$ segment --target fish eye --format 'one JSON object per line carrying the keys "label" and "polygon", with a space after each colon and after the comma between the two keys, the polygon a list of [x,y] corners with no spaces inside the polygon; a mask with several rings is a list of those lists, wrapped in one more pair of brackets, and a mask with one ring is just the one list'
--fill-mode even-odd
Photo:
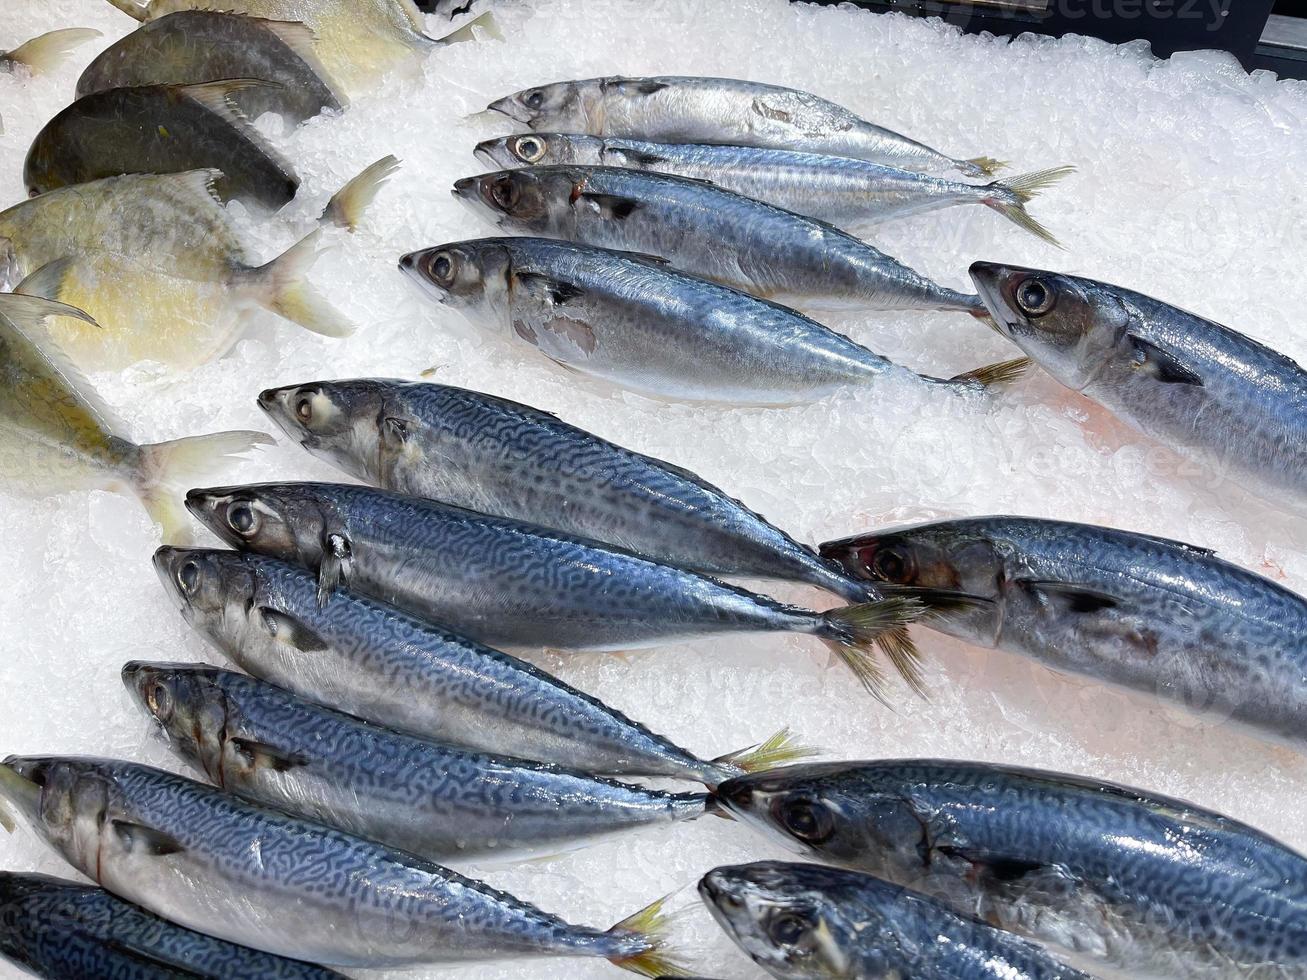
{"label": "fish eye", "polygon": [[773,916],[767,926],[767,933],[770,940],[778,946],[797,946],[808,930],[808,923],[796,913],[784,912]]}
{"label": "fish eye", "polygon": [[1056,292],[1037,277],[1031,277],[1023,281],[1017,288],[1015,292],[1015,299],[1021,311],[1028,316],[1035,317],[1041,316],[1052,310],[1056,302]]}
{"label": "fish eye", "polygon": [[227,523],[234,532],[243,536],[250,536],[257,530],[258,518],[252,507],[244,503],[240,503],[229,508],[227,516]]}
{"label": "fish eye", "polygon": [[513,149],[516,156],[528,163],[534,163],[543,157],[546,147],[544,141],[536,137],[519,137],[515,142]]}
{"label": "fish eye", "polygon": [[450,253],[442,251],[437,253],[429,260],[427,270],[430,277],[438,284],[442,286],[448,286],[453,284],[454,261]]}
{"label": "fish eye", "polygon": [[518,189],[515,181],[508,175],[493,182],[490,188],[491,198],[495,205],[506,211],[513,209],[516,205],[518,200]]}
{"label": "fish eye", "polygon": [[299,397],[295,405],[295,413],[300,422],[307,424],[312,421],[313,415],[312,394],[306,392]]}
{"label": "fish eye", "polygon": [[896,547],[881,547],[872,559],[872,571],[878,578],[891,583],[902,583],[910,581],[915,573],[912,555]]}
{"label": "fish eye", "polygon": [[540,108],[543,104],[545,97],[545,93],[541,90],[536,89],[526,93],[522,98],[522,102],[527,108],[535,110]]}
{"label": "fish eye", "polygon": [[817,801],[799,798],[779,801],[777,805],[775,814],[786,831],[800,840],[812,844],[820,844],[832,837],[835,830],[834,820],[828,809]]}
{"label": "fish eye", "polygon": [[157,680],[149,682],[145,693],[147,706],[152,714],[161,721],[167,721],[173,712],[174,700],[170,691],[166,685]]}
{"label": "fish eye", "polygon": [[200,569],[198,563],[192,560],[188,560],[179,569],[177,575],[178,584],[185,594],[190,595],[197,590],[200,580]]}

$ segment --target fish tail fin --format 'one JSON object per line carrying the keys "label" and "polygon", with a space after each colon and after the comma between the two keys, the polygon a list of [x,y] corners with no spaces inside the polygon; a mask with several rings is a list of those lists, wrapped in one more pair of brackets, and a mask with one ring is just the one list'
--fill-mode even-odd
{"label": "fish tail fin", "polygon": [[949,380],[949,384],[957,384],[989,390],[1007,386],[1022,378],[1033,363],[1029,357],[1019,357],[983,366],[955,376]]}
{"label": "fish tail fin", "polygon": [[924,686],[920,675],[919,654],[907,630],[907,625],[919,619],[924,609],[917,600],[907,597],[891,597],[841,608],[822,614],[822,628],[818,633],[831,649],[850,669],[873,697],[884,703],[884,675],[874,651],[879,650],[907,682],[918,695],[925,697]]}
{"label": "fish tail fin", "polygon": [[987,177],[992,176],[998,171],[1007,167],[1007,162],[998,160],[987,156],[982,156],[962,161],[957,168],[966,175],[972,177]]}
{"label": "fish tail fin", "polygon": [[1052,185],[1076,169],[1071,166],[1064,166],[1026,174],[1004,181],[995,181],[984,189],[990,193],[981,199],[983,203],[1015,224],[1058,248],[1064,247],[1045,227],[1028,213],[1025,206],[1039,191]]}
{"label": "fish tail fin", "polygon": [[756,773],[786,765],[818,754],[817,750],[800,742],[788,727],[778,731],[760,744],[724,755],[712,760],[716,764],[729,768],[740,774]]}
{"label": "fish tail fin", "polygon": [[635,953],[611,957],[610,962],[621,968],[645,977],[688,977],[688,972],[666,948],[666,932],[671,919],[665,908],[668,898],[664,896],[608,929],[608,935],[635,937],[643,941],[643,949]]}
{"label": "fish tail fin", "polygon": [[15,833],[20,815],[31,819],[38,811],[41,793],[36,783],[17,772],[8,765],[0,764],[0,827],[8,833]]}
{"label": "fish tail fin", "polygon": [[34,74],[49,72],[57,67],[78,46],[102,35],[98,30],[86,28],[67,28],[48,32],[31,39],[9,52],[4,58],[10,62],[23,65]]}
{"label": "fish tail fin", "polygon": [[400,160],[392,155],[387,155],[366,168],[348,182],[333,195],[320,217],[321,223],[337,225],[351,232],[355,231],[363,215],[387,180],[399,169]]}
{"label": "fish tail fin", "polygon": [[183,500],[186,492],[194,486],[208,482],[205,478],[223,463],[240,458],[258,446],[274,444],[274,440],[260,431],[237,430],[184,438],[139,447],[140,457],[136,474],[137,492],[151,517],[162,526],[164,543],[186,543],[189,538],[189,521]]}
{"label": "fish tail fin", "polygon": [[320,244],[321,232],[318,228],[279,256],[263,266],[248,270],[243,274],[257,285],[256,299],[266,308],[320,335],[337,338],[350,335],[355,327],[315,291],[305,278],[308,270],[321,253]]}
{"label": "fish tail fin", "polygon": [[462,25],[454,31],[438,39],[433,39],[436,44],[443,46],[477,40],[476,29],[480,29],[489,37],[495,40],[504,40],[504,36],[492,11],[488,11]]}
{"label": "fish tail fin", "polygon": [[142,21],[148,19],[152,0],[108,0],[113,6],[137,20]]}

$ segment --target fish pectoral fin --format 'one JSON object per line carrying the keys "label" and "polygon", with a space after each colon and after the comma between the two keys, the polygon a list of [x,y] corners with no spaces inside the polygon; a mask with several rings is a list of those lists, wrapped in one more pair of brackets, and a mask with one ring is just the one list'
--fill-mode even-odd
{"label": "fish pectoral fin", "polygon": [[651,79],[611,78],[601,82],[600,87],[603,92],[614,91],[629,94],[650,95],[669,87],[669,84]]}
{"label": "fish pectoral fin", "polygon": [[1119,599],[1100,591],[1064,582],[1027,579],[1019,579],[1016,583],[1037,597],[1042,604],[1059,604],[1068,611],[1078,613],[1092,613],[1119,606]]}
{"label": "fish pectoral fin", "polygon": [[325,607],[331,595],[337,587],[348,584],[348,565],[352,556],[352,548],[348,539],[343,533],[333,532],[326,536],[324,556],[320,565],[317,599],[320,608]]}
{"label": "fish pectoral fin", "polygon": [[621,162],[614,165],[633,164],[640,166],[655,166],[660,163],[666,162],[667,158],[663,156],[649,152],[630,150],[619,147],[613,147],[602,150],[603,156],[611,155],[620,159]]}
{"label": "fish pectoral fin", "polygon": [[286,753],[276,747],[253,740],[238,738],[231,738],[228,743],[234,751],[239,754],[245,764],[252,769],[266,769],[276,772],[284,772],[307,765],[307,760],[301,757]]}
{"label": "fish pectoral fin", "polygon": [[146,947],[139,946],[118,937],[111,937],[102,940],[103,944],[119,956],[136,962],[146,968],[146,975],[153,975],[162,971],[165,976],[177,976],[184,977],[193,975],[194,965],[183,960],[160,955],[159,951]]}
{"label": "fish pectoral fin", "polygon": [[539,273],[527,272],[514,272],[514,278],[524,291],[554,306],[561,305],[585,295],[585,290],[578,285]]}
{"label": "fish pectoral fin", "polygon": [[1131,334],[1129,340],[1134,350],[1134,364],[1137,369],[1147,371],[1160,382],[1166,383],[1202,386],[1204,382],[1198,374],[1188,368],[1175,357],[1151,342]]}
{"label": "fish pectoral fin", "polygon": [[268,634],[279,643],[303,652],[322,652],[329,649],[329,645],[318,634],[296,618],[269,607],[260,607],[259,612],[260,620]]}
{"label": "fish pectoral fin", "polygon": [[139,852],[154,856],[165,856],[182,852],[186,848],[173,837],[161,831],[144,825],[123,820],[113,819],[112,824],[114,832],[126,850],[133,852]]}
{"label": "fish pectoral fin", "polygon": [[42,298],[53,301],[58,301],[65,287],[75,260],[73,256],[65,256],[46,263],[34,271],[15,286],[13,292],[26,296]]}
{"label": "fish pectoral fin", "polygon": [[641,207],[641,203],[634,199],[622,196],[582,190],[579,194],[573,194],[573,206],[584,204],[596,211],[600,216],[607,219],[624,220]]}

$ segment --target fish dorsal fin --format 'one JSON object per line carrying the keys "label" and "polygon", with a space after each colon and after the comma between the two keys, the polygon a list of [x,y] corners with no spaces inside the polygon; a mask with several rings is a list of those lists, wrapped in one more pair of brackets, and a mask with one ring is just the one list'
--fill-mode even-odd
{"label": "fish dorsal fin", "polygon": [[556,306],[565,304],[569,301],[585,295],[585,290],[581,286],[540,273],[523,271],[514,273],[514,277],[525,291]]}
{"label": "fish dorsal fin", "polygon": [[671,262],[664,257],[651,253],[609,249],[608,251],[629,260],[666,269],[671,269]]}
{"label": "fish dorsal fin", "polygon": [[99,329],[99,324],[88,314],[81,310],[44,296],[22,292],[38,277],[37,285],[45,286],[48,282],[61,282],[73,260],[66,257],[43,266],[22,282],[15,293],[0,293],[0,329],[6,328],[17,335],[46,369],[61,379],[64,385],[99,422],[104,430],[115,435],[124,431],[121,422],[51,336],[45,322],[52,317],[67,317],[80,320]]}
{"label": "fish dorsal fin", "polygon": [[145,21],[149,19],[152,0],[108,0],[113,6],[138,21]]}
{"label": "fish dorsal fin", "polygon": [[234,17],[245,17],[250,21],[258,24],[275,36],[316,74],[326,85],[342,106],[348,104],[342,88],[319,58],[317,51],[317,34],[307,25],[299,21],[277,20],[232,13],[226,13],[222,16]]}
{"label": "fish dorsal fin", "polygon": [[1134,350],[1134,362],[1137,369],[1146,371],[1162,383],[1202,386],[1203,382],[1201,376],[1184,365],[1176,355],[1163,349],[1151,341],[1129,333],[1128,338]]}
{"label": "fish dorsal fin", "polygon": [[148,175],[145,180],[173,182],[183,196],[191,196],[198,199],[207,198],[214,205],[221,208],[226,206],[216,190],[216,184],[223,176],[222,171],[215,168],[203,168],[170,174]]}
{"label": "fish dorsal fin", "polygon": [[232,94],[256,88],[282,88],[278,83],[252,78],[232,78],[181,86],[165,86],[192,100],[217,116],[237,131],[288,174],[295,172],[291,163],[265,139],[231,100]]}
{"label": "fish dorsal fin", "polygon": [[114,819],[111,823],[115,834],[125,849],[131,852],[141,853],[157,857],[180,853],[186,850],[184,846],[172,836],[151,827],[125,820]]}
{"label": "fish dorsal fin", "polygon": [[228,744],[250,769],[267,769],[279,773],[307,765],[307,761],[303,758],[283,751],[277,747],[255,740],[236,737],[228,738]]}
{"label": "fish dorsal fin", "polygon": [[1217,554],[1216,550],[1160,536],[1134,532],[1129,532],[1132,537],[1144,540],[1173,549],[1186,552],[1201,557],[1212,557]]}
{"label": "fish dorsal fin", "polygon": [[321,652],[329,649],[329,645],[315,632],[298,619],[286,613],[265,606],[258,609],[260,620],[268,634],[280,644],[291,647],[302,652]]}

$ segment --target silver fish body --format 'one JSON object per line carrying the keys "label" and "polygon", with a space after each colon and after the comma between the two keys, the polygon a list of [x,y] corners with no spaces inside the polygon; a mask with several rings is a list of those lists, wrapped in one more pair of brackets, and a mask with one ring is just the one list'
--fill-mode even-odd
{"label": "silver fish body", "polygon": [[644,78],[608,77],[560,82],[521,91],[491,103],[490,108],[538,130],[586,133],[598,136],[632,138],[674,143],[726,144],[796,150],[856,158],[921,171],[957,170],[968,176],[982,176],[1002,165],[986,157],[962,161],[860,118],[846,108],[807,92],[775,85],[730,78],[665,76]]}
{"label": "silver fish body", "polygon": [[1307,504],[1307,374],[1296,362],[1238,332],[1145,295],[1102,282],[1045,271],[977,262],[970,271],[1000,330],[1061,383],[1098,402],[1139,431],[1207,465],[1212,481],[1229,479],[1300,513]]}
{"label": "silver fish body", "polygon": [[396,732],[306,701],[263,681],[206,665],[137,662],[125,665],[122,678],[140,706],[158,722],[170,748],[220,788],[255,803],[262,803],[437,861],[491,857],[497,859],[555,853],[629,830],[692,819],[708,811],[708,797],[701,793],[666,793],[525,760],[473,752]]}
{"label": "silver fish body", "polygon": [[319,574],[322,601],[328,602],[337,585],[378,598],[489,643],[571,649],[632,649],[714,634],[793,633],[818,637],[840,657],[874,691],[881,677],[871,648],[878,645],[907,679],[914,680],[915,651],[902,628],[920,609],[912,600],[887,599],[820,613],[782,603],[711,578],[556,531],[382,490],[338,484],[285,483],[191,491],[186,506],[207,526],[231,545],[296,562]]}
{"label": "silver fish body", "polygon": [[674,267],[774,301],[810,309],[949,310],[984,315],[980,299],[939,285],[865,242],[823,222],[699,181],[671,175],[609,167],[557,166],[500,171],[456,181],[454,195],[510,232],[663,256]]}
{"label": "silver fish body", "polygon": [[562,133],[531,133],[486,140],[476,146],[476,156],[488,165],[499,168],[564,165],[607,166],[671,174],[711,182],[733,192],[848,229],[964,204],[985,205],[1051,243],[1056,240],[1025,211],[1024,205],[1035,193],[1060,179],[1074,168],[1062,167],[979,185],[857,159],[784,149],[708,144],[679,144]]}
{"label": "silver fish body", "polygon": [[[447,244],[404,255],[400,267],[427,295],[458,310],[473,324],[497,328],[561,364],[648,395],[679,400],[779,406],[809,402],[884,378],[922,378],[801,314],[734,289],[683,274],[643,256],[540,238],[493,238]],[[962,375],[957,380],[923,379],[958,390],[979,390],[980,384]]]}
{"label": "silver fish body", "polygon": [[874,589],[800,544],[719,489],[684,469],[618,446],[528,405],[453,386],[372,379],[317,382],[264,391],[258,404],[289,435],[308,450],[372,485],[490,514],[530,522],[611,544],[662,562],[711,574],[797,581],[826,589],[853,603],[877,597]]}
{"label": "silver fish body", "polygon": [[530,664],[417,619],[387,605],[341,590],[320,606],[316,576],[302,568],[256,554],[226,551],[162,548],[154,558],[160,580],[192,627],[245,671],[309,699],[411,734],[500,754],[533,759],[591,772],[690,779],[713,785],[743,769],[729,759],[706,761]]}
{"label": "silver fish body", "polygon": [[968,641],[1025,655],[1048,666],[1120,685],[1248,726],[1256,732],[1304,748],[1307,725],[1307,600],[1278,584],[1219,558],[1207,549],[1151,536],[1096,526],[1023,517],[995,516],[933,522],[827,542],[821,552],[880,587],[942,595],[951,604],[925,620],[933,628]]}
{"label": "silver fish body", "polygon": [[621,926],[609,932],[570,924],[509,895],[404,852],[265,807],[247,804],[211,787],[152,767],[109,759],[11,756],[0,767],[0,799],[67,861],[113,893],[188,928],[279,955],[344,966],[384,967],[517,956],[598,956],[634,966],[657,954],[657,940]]}
{"label": "silver fish body", "polygon": [[1094,779],[984,763],[941,760],[893,760],[799,765],[723,783],[718,799],[730,813],[827,862],[867,872],[939,899],[955,910],[1067,951],[1124,969],[1130,977],[1206,980],[1254,976],[1287,980],[1307,975],[1307,859],[1248,825],[1186,802]]}
{"label": "silver fish body", "polygon": [[1093,980],[1089,976],[1056,960],[1042,947],[969,916],[961,915],[931,898],[866,874],[818,865],[766,861],[746,865],[719,867],[706,874],[699,884],[700,895],[718,923],[757,964],[773,976],[787,980],[824,980],[839,977],[878,978],[921,978],[925,980]]}

